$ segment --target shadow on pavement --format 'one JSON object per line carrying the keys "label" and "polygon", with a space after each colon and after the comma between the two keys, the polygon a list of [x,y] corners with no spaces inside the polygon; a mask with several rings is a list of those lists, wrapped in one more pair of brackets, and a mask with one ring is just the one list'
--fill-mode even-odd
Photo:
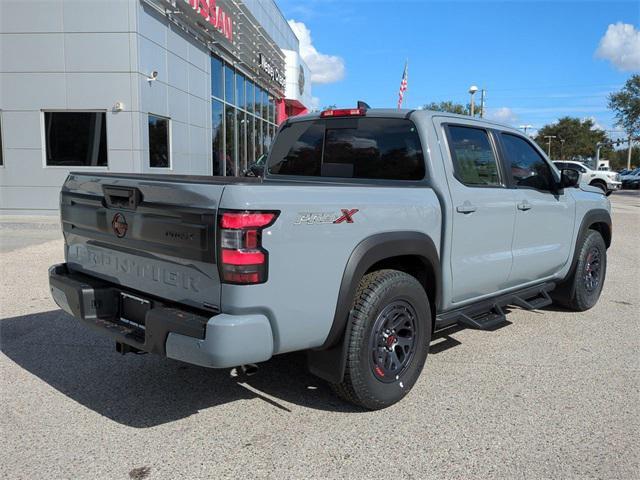
{"label": "shadow on pavement", "polygon": [[[70,398],[98,413],[119,423],[137,428],[146,428],[174,421],[197,413],[201,410],[235,401],[259,398],[280,411],[290,412],[286,402],[314,409],[341,412],[363,412],[363,410],[339,399],[327,384],[307,371],[305,354],[301,352],[276,356],[269,361],[261,364],[256,374],[251,376],[244,375],[239,369],[208,369],[168,359],[158,355],[118,354],[112,341],[85,328],[61,310],[39,313],[0,320],[0,346],[3,353],[18,365]],[[434,334],[430,349],[430,354],[438,354],[462,343],[450,336],[464,328],[455,326]]]}
{"label": "shadow on pavement", "polygon": [[118,423],[138,428],[152,427],[190,416],[204,409],[244,399],[260,398],[274,407],[286,412],[291,410],[280,400],[310,408],[341,412],[361,412],[364,411],[339,399],[324,382],[307,372],[304,353],[280,355],[262,364],[255,375],[234,377],[230,369],[208,369],[170,360],[157,355],[121,355],[115,352],[115,345],[109,340],[91,332],[60,310],[0,320],[1,351],[17,364],[75,401]]}

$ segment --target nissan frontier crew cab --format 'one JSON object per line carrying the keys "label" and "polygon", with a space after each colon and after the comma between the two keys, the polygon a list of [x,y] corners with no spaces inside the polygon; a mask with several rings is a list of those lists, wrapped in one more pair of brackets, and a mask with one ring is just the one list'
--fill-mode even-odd
{"label": "nissan frontier crew cab", "polygon": [[60,194],[66,263],[50,267],[50,288],[57,305],[84,324],[114,339],[119,352],[150,352],[200,366],[222,368],[257,363],[286,352],[306,350],[310,372],[330,382],[341,397],[368,409],[384,408],[400,400],[411,389],[424,367],[432,331],[456,324],[492,330],[504,322],[506,305],[536,310],[555,301],[578,312],[589,309],[597,302],[605,279],[607,251],[612,235],[610,204],[606,196],[590,188],[580,189],[575,170],[558,170],[535,143],[515,129],[470,117],[427,111],[354,108],[290,118],[281,125],[266,163],[264,178],[246,178],[83,172],[69,174]]}

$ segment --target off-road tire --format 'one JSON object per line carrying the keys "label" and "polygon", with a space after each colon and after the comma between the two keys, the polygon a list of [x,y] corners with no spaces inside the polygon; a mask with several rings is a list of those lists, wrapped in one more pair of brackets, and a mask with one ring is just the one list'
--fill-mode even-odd
{"label": "off-road tire", "polygon": [[[345,400],[370,410],[375,410],[385,408],[401,400],[411,389],[417,380],[423,368],[427,356],[432,329],[431,312],[428,297],[422,285],[413,277],[403,272],[392,270],[380,270],[365,275],[359,284],[350,313],[346,334],[350,335],[346,355],[346,366],[343,382],[332,385],[336,393]],[[385,378],[380,377],[381,370],[376,370],[372,342],[379,338],[374,327],[379,328],[386,312],[398,305],[412,307],[413,316],[415,325],[415,339],[403,370],[396,375]],[[401,318],[400,314],[392,318]]]}
{"label": "off-road tire", "polygon": [[[562,294],[554,296],[554,301],[571,310],[578,311],[585,311],[591,308],[597,303],[605,281],[607,260],[606,255],[607,251],[605,242],[602,236],[598,231],[592,230],[588,230],[579,248],[578,259],[575,269],[571,277],[560,288]],[[588,289],[588,275],[593,272],[590,262],[593,262],[594,252],[597,252],[599,264],[598,266],[597,285],[595,288]]]}

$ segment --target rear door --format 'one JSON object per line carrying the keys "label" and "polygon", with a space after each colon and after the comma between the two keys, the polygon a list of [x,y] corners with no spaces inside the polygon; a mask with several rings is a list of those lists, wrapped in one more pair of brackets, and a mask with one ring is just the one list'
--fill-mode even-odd
{"label": "rear door", "polygon": [[567,191],[557,189],[557,178],[550,164],[529,140],[520,135],[504,132],[500,134],[502,148],[509,171],[509,180],[516,196],[516,218],[513,239],[513,266],[508,282],[512,286],[525,284],[554,274],[561,269],[568,260],[571,249],[573,235],[575,211],[575,201]]}
{"label": "rear door", "polygon": [[216,260],[216,220],[218,206],[225,184],[210,177],[203,177],[199,180],[180,176],[156,175],[71,174],[65,183],[61,195],[61,220],[66,243],[66,259],[70,269],[97,277],[144,294],[201,308],[218,309],[220,302],[220,283]]}
{"label": "rear door", "polygon": [[506,187],[505,173],[500,164],[492,131],[482,126],[451,122],[438,124],[446,139],[442,154],[447,160],[444,165],[451,169],[448,176],[450,194],[453,207],[451,244],[452,302],[457,303],[494,293],[505,288],[512,264],[511,244],[515,219],[514,191]]}

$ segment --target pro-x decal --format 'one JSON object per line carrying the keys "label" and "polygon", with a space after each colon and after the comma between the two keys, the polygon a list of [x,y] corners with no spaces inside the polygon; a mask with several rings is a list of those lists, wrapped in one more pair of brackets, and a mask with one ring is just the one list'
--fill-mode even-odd
{"label": "pro-x decal", "polygon": [[360,209],[341,209],[340,213],[332,212],[303,212],[299,213],[294,224],[299,225],[337,224],[344,223],[354,223],[353,217]]}

